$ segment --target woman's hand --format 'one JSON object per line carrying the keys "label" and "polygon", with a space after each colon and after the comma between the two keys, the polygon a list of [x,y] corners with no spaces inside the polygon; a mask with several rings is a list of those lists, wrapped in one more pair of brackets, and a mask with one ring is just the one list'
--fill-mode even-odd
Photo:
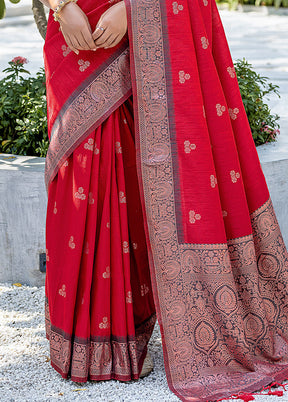
{"label": "woman's hand", "polygon": [[103,48],[107,49],[116,46],[120,42],[125,35],[127,31],[127,20],[126,7],[124,1],[122,1],[112,6],[104,13],[103,13],[98,22],[95,30],[92,35],[93,38],[98,49],[99,48]]}
{"label": "woman's hand", "polygon": [[80,7],[75,3],[71,2],[66,4],[60,12],[60,29],[69,48],[77,54],[79,54],[79,50],[96,50],[96,46],[93,39],[92,35],[92,31],[87,17]]}

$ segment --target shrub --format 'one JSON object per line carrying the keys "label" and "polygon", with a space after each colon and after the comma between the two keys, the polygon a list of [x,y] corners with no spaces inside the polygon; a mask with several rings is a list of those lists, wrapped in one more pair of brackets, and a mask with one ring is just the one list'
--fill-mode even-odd
{"label": "shrub", "polygon": [[24,67],[28,60],[19,56],[9,62],[9,67],[4,70],[8,75],[4,79],[0,80],[0,152],[10,153],[22,155],[26,155],[45,156],[48,148],[47,124],[46,109],[46,99],[45,76],[43,67],[34,77],[23,78],[22,74],[30,74]]}
{"label": "shrub", "polygon": [[[46,101],[45,75],[43,68],[33,77],[23,78],[22,74],[30,74],[24,67],[28,60],[19,56],[14,58],[9,64],[9,67],[4,70],[8,75],[4,79],[0,80],[0,152],[22,155],[38,156],[45,157],[49,144],[47,132]],[[254,141],[256,146],[269,142],[274,141],[279,132],[278,115],[272,115],[268,106],[264,101],[265,96],[272,93],[279,95],[278,90],[278,86],[269,83],[267,78],[261,76],[252,70],[251,66],[245,59],[234,62],[242,98],[251,128]]]}
{"label": "shrub", "polygon": [[259,75],[252,69],[252,65],[248,63],[245,59],[237,60],[234,64],[238,80],[240,91],[251,129],[253,138],[256,146],[269,142],[275,141],[276,136],[280,133],[278,119],[279,121],[279,115],[273,115],[269,107],[264,101],[265,97],[270,94],[275,94],[280,97],[278,89],[279,87],[268,82],[268,78]]}

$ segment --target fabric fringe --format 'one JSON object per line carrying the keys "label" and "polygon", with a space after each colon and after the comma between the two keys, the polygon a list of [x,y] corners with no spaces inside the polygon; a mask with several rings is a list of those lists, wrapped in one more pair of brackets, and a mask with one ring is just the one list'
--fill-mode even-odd
{"label": "fabric fringe", "polygon": [[[219,399],[215,402],[219,402],[232,399],[237,400],[243,400],[244,402],[248,402],[254,400],[255,400],[254,396],[264,395],[268,395],[282,397],[284,393],[284,391],[287,391],[286,387],[287,383],[286,385],[276,382],[272,382],[269,386],[265,387],[264,386],[260,392],[252,393],[241,393],[235,394],[228,398],[225,398]],[[276,389],[277,390],[273,390],[271,389],[276,387],[280,387],[284,388],[282,390]]]}

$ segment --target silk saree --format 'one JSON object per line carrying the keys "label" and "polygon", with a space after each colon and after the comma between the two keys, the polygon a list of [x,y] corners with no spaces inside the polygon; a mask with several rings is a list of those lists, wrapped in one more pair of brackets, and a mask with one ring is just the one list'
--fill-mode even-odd
{"label": "silk saree", "polygon": [[[64,377],[70,376],[75,381],[110,379],[128,380],[139,377],[155,321],[155,307],[161,331],[166,375],[170,389],[183,401],[213,401],[243,392],[252,392],[274,381],[281,381],[288,377],[288,285],[287,254],[251,134],[225,35],[214,0],[125,0],[128,17],[128,36],[116,48],[76,54],[69,51],[55,22],[50,18],[45,46],[50,146],[47,154],[45,175],[48,192],[47,233],[46,317],[52,364]],[[88,16],[93,30],[101,14],[112,4],[79,0],[78,4]]]}

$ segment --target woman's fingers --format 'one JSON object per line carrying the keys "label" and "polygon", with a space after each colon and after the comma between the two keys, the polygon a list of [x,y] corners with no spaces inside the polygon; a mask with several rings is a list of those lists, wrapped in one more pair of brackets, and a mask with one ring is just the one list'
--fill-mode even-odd
{"label": "woman's fingers", "polygon": [[92,37],[94,41],[97,41],[104,33],[106,29],[105,27],[101,25],[101,18],[98,22],[98,23],[95,30],[92,34]]}
{"label": "woman's fingers", "polygon": [[96,40],[95,41],[96,46],[99,47],[105,47],[105,43],[109,40],[112,34],[110,30],[107,28],[100,37]]}
{"label": "woman's fingers", "polygon": [[86,50],[96,50],[96,46],[94,41],[92,35],[91,31],[87,28],[89,27],[85,27],[82,31],[81,33],[86,47]]}
{"label": "woman's fingers", "polygon": [[111,48],[115,46],[120,42],[122,38],[121,39],[120,35],[117,35],[112,42],[110,42],[107,46],[106,44],[105,49]]}

